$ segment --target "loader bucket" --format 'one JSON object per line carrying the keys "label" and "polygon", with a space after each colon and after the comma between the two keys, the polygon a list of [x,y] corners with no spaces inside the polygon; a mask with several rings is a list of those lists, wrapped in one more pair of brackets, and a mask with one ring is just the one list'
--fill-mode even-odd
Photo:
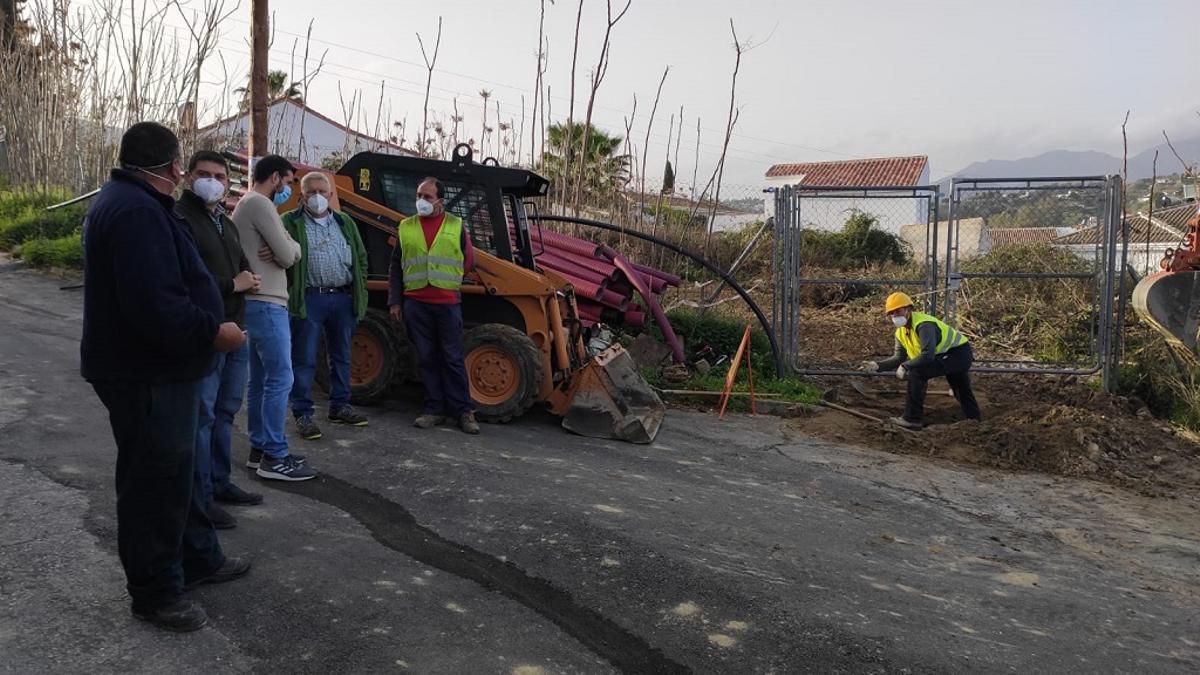
{"label": "loader bucket", "polygon": [[1177,272],[1160,272],[1142,279],[1134,289],[1132,297],[1134,307],[1138,314],[1164,336],[1170,342],[1195,353],[1197,349],[1197,335],[1200,330],[1200,272],[1181,271]]}
{"label": "loader bucket", "polygon": [[631,356],[619,345],[613,345],[598,354],[586,365],[574,375],[568,409],[562,423],[563,427],[579,435],[597,438],[609,438],[644,444],[653,442],[658,432],[665,414],[665,407],[660,398],[641,376]]}

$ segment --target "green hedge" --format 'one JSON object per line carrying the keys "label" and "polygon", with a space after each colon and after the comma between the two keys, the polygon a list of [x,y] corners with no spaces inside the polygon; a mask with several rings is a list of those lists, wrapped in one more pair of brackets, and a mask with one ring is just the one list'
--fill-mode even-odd
{"label": "green hedge", "polygon": [[87,204],[81,203],[53,211],[46,211],[44,207],[67,200],[70,196],[63,190],[53,190],[42,193],[34,193],[18,191],[0,192],[0,251],[9,251],[32,239],[59,239],[78,232],[86,214]]}
{"label": "green hedge", "polygon": [[77,233],[54,239],[39,238],[27,241],[20,246],[19,252],[21,257],[32,267],[83,268],[83,257],[81,236]]}

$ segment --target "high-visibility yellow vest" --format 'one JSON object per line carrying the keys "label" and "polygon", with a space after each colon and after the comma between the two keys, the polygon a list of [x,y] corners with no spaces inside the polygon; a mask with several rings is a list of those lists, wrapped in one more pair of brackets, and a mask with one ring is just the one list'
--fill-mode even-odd
{"label": "high-visibility yellow vest", "polygon": [[418,216],[412,216],[402,221],[398,227],[398,240],[401,248],[404,290],[409,291],[429,286],[458,292],[461,287],[464,273],[464,255],[461,244],[463,225],[462,219],[447,212],[431,246],[427,245],[425,235]]}
{"label": "high-visibility yellow vest", "polygon": [[923,323],[932,322],[938,327],[941,337],[935,351],[936,355],[944,354],[951,349],[967,344],[967,338],[954,328],[948,325],[937,318],[926,314],[914,311],[908,325],[898,328],[895,334],[898,341],[905,349],[909,359],[913,359],[920,355],[921,347],[917,329]]}

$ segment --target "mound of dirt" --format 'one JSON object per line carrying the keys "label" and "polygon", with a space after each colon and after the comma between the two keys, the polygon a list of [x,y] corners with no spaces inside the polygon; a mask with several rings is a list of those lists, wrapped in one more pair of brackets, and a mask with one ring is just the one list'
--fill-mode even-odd
{"label": "mound of dirt", "polygon": [[[986,375],[974,377],[975,390],[985,419],[981,422],[964,420],[956,400],[951,397],[943,379],[931,382],[926,405],[925,430],[916,433],[863,420],[826,408],[811,416],[790,423],[800,432],[887,451],[943,458],[958,462],[1014,470],[1032,470],[1056,475],[1091,478],[1154,496],[1200,493],[1200,445],[1152,417],[1139,402],[1097,392],[1076,378]],[[865,394],[844,382],[831,383],[833,398],[840,404],[883,419],[900,414],[904,401],[903,384],[891,378],[864,382]]]}

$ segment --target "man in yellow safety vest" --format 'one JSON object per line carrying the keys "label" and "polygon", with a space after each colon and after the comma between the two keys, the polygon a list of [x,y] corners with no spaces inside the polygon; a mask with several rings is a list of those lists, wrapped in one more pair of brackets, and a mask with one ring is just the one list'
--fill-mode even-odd
{"label": "man in yellow safety vest", "polygon": [[903,416],[891,418],[891,422],[909,429],[921,429],[924,403],[928,380],[945,376],[966,417],[977,420],[982,417],[971,388],[969,371],[973,361],[973,351],[966,337],[957,330],[935,317],[914,310],[912,298],[898,291],[886,298],[885,311],[895,325],[896,345],[894,355],[885,361],[865,361],[862,368],[868,372],[895,371],[898,379],[907,381],[907,398]]}
{"label": "man in yellow safety vest", "polygon": [[389,308],[394,321],[403,322],[417,354],[420,377],[427,394],[423,412],[414,422],[415,426],[428,429],[448,422],[455,424],[468,434],[479,434],[480,428],[475,418],[464,361],[463,345],[464,341],[460,290],[465,272],[473,269],[473,250],[468,232],[461,218],[445,210],[445,186],[435,178],[427,178],[417,187],[416,214],[402,221],[397,228],[397,242],[391,258],[389,292]]}

